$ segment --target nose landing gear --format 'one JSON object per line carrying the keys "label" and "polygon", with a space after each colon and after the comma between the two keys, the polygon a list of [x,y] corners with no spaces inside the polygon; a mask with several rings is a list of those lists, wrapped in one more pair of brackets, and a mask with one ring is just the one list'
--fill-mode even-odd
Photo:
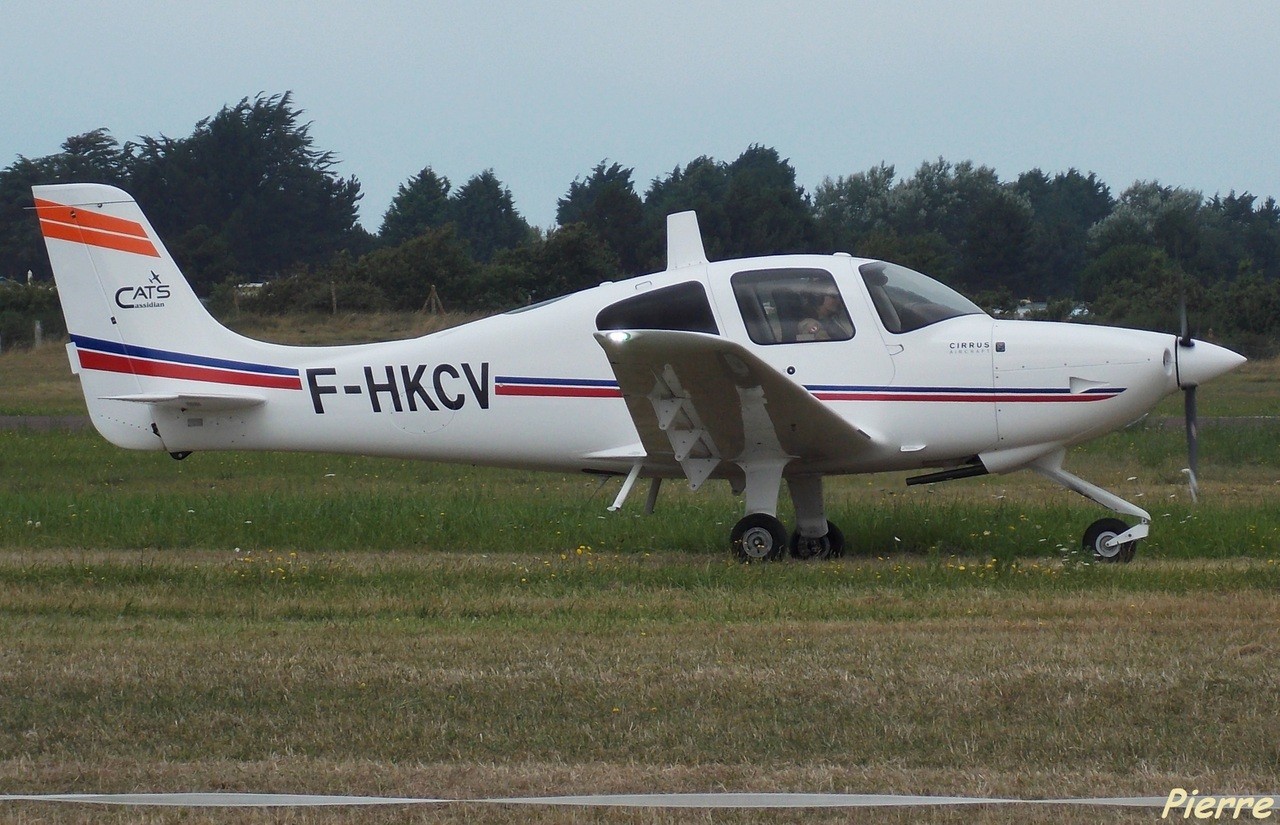
{"label": "nose landing gear", "polygon": [[1097,561],[1105,563],[1129,562],[1134,558],[1138,539],[1148,536],[1150,517],[1149,513],[1125,500],[1064,470],[1062,464],[1065,454],[1065,450],[1058,450],[1030,464],[1031,468],[1060,484],[1120,514],[1137,517],[1141,522],[1132,527],[1117,518],[1103,518],[1092,523],[1083,535],[1082,544],[1085,551],[1090,552]]}
{"label": "nose landing gear", "polygon": [[1129,527],[1125,522],[1114,518],[1103,518],[1092,523],[1085,531],[1082,542],[1084,551],[1091,553],[1096,561],[1106,563],[1131,562],[1136,552],[1137,540],[1118,542],[1112,540],[1128,531]]}

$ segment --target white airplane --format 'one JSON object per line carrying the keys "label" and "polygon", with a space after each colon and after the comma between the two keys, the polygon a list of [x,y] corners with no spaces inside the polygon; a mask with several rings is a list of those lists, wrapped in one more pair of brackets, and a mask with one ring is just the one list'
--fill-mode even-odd
{"label": "white airplane", "polygon": [[[668,217],[667,270],[600,286],[411,340],[348,346],[295,347],[250,340],[223,327],[207,313],[132,196],[103,184],[34,186],[36,206],[71,339],[67,349],[96,430],[119,447],[168,452],[177,459],[199,450],[320,451],[623,476],[612,510],[621,507],[638,477],[652,479],[645,511],[653,511],[661,479],[685,479],[695,491],[709,479],[724,479],[745,499],[745,515],[731,531],[731,548],[743,561],[839,556],[845,540],[824,512],[824,476],[889,471],[921,471],[908,485],[1030,469],[1138,523],[1102,518],[1084,532],[1083,546],[1101,560],[1128,561],[1149,529],[1148,512],[1062,469],[1066,448],[1132,423],[1168,393],[1185,389],[1194,483],[1194,388],[1246,360],[1228,349],[1180,335],[1083,325],[995,320],[957,292],[904,266],[847,255],[790,255],[708,262],[693,212]],[[776,513],[783,478],[795,507],[796,529],[789,535]]]}

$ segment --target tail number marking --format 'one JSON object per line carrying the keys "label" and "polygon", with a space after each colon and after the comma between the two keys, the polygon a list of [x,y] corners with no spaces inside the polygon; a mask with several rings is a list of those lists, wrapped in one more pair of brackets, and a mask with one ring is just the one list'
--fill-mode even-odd
{"label": "tail number marking", "polygon": [[306,378],[315,414],[325,414],[324,395],[366,395],[373,413],[386,412],[460,410],[471,400],[483,410],[489,409],[490,391],[490,362],[480,362],[478,369],[468,362],[456,365],[445,363],[431,367],[427,365],[363,366],[361,383],[341,384],[336,380],[337,370],[331,367],[305,369]]}

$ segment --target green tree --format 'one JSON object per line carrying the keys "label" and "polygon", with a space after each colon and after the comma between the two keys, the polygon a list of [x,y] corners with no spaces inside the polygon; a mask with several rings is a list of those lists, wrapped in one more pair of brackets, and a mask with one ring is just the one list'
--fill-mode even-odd
{"label": "green tree", "polygon": [[1024,292],[1025,246],[1031,229],[1032,211],[1029,203],[1011,187],[1002,184],[992,169],[965,161],[954,165],[940,158],[935,162],[925,162],[911,178],[894,187],[890,196],[888,224],[903,239],[924,236],[940,238],[946,246],[940,249],[935,239],[926,244],[935,259],[936,270],[924,270],[936,277],[953,278],[958,284],[971,291],[987,291],[1005,287],[1017,293]]}
{"label": "green tree", "polygon": [[1049,296],[1074,296],[1079,275],[1088,262],[1088,241],[1090,228],[1109,215],[1114,205],[1109,188],[1092,173],[1084,175],[1074,169],[1050,177],[1039,169],[1034,169],[1019,176],[1014,187],[1031,205],[1033,215],[1030,235],[1027,241],[1027,280],[1030,294]]}
{"label": "green tree", "polygon": [[1280,278],[1280,211],[1274,198],[1268,198],[1259,205],[1255,196],[1246,193],[1240,196],[1232,192],[1224,197],[1216,195],[1203,206],[1200,212],[1201,226],[1201,240],[1194,267],[1206,279],[1230,278],[1255,272],[1269,278]]}
{"label": "green tree", "polygon": [[1204,302],[1203,288],[1186,274],[1176,262],[1163,250],[1147,244],[1125,244],[1108,249],[1088,266],[1081,278],[1082,294],[1094,299],[1091,305],[1093,318],[1101,322],[1158,331],[1176,332],[1178,327],[1178,305],[1184,297],[1190,307],[1202,306]]}
{"label": "green tree", "polygon": [[100,128],[83,134],[67,138],[62,145],[63,152],[54,157],[58,182],[90,182],[123,185],[127,182],[131,155],[127,149],[123,149],[106,128]]}
{"label": "green tree", "polygon": [[511,193],[490,169],[473,176],[451,197],[452,215],[457,227],[459,238],[466,242],[474,259],[479,262],[487,262],[500,250],[513,248],[529,240],[532,230],[516,210]]}
{"label": "green tree", "polygon": [[28,284],[0,281],[0,346],[7,350],[17,345],[27,346],[33,343],[35,322],[39,322],[44,335],[53,338],[65,333],[63,318],[55,290],[47,283]]}
{"label": "green tree", "polygon": [[1160,250],[1174,263],[1188,268],[1199,249],[1201,228],[1199,217],[1203,197],[1196,191],[1163,186],[1156,182],[1141,181],[1134,184],[1121,195],[1115,209],[1104,219],[1095,225],[1090,233],[1090,242],[1095,257],[1101,256],[1110,248],[1128,245],[1144,245]]}
{"label": "green tree", "polygon": [[696,210],[709,259],[813,250],[818,238],[817,226],[807,194],[797,185],[794,167],[774,149],[753,144],[729,165],[704,156],[653,181],[644,199],[648,241],[644,256],[653,270],[665,267],[665,218],[671,213]]}
{"label": "green tree", "polygon": [[817,229],[809,199],[803,188],[797,184],[795,168],[773,148],[753,144],[728,167],[728,182],[724,208],[729,224],[730,235],[727,251],[734,257],[812,251],[817,237]]}
{"label": "green tree", "polygon": [[0,276],[21,282],[25,282],[25,273],[30,271],[41,280],[49,279],[51,273],[35,215],[31,210],[33,203],[31,186],[55,180],[49,159],[30,159],[20,156],[17,161],[0,172]]}
{"label": "green tree", "polygon": [[564,295],[617,278],[621,275],[620,261],[612,248],[601,240],[589,226],[581,222],[574,222],[551,231],[546,238],[499,254],[480,274],[481,286],[477,309],[503,309],[535,303]]}
{"label": "green tree", "polygon": [[938,232],[922,232],[907,236],[903,236],[891,230],[876,230],[864,235],[856,253],[861,256],[895,262],[929,275],[943,283],[956,284],[956,259],[950,244]]}
{"label": "green tree", "polygon": [[1027,296],[1032,288],[1026,277],[1027,245],[1032,229],[1032,212],[1029,204],[1009,187],[999,185],[984,188],[969,194],[960,247],[962,264],[958,280],[972,290],[1010,289],[1019,296]]}
{"label": "green tree", "polygon": [[625,272],[638,273],[642,267],[641,251],[645,241],[645,219],[642,201],[635,191],[631,177],[634,170],[615,163],[607,166],[602,160],[585,180],[575,179],[571,184],[568,193],[558,200],[557,221],[562,228],[579,222],[588,227],[615,252]]}
{"label": "green tree", "polygon": [[437,175],[429,165],[399,188],[383,218],[378,239],[385,245],[398,245],[430,229],[438,228],[452,220],[452,204],[449,197],[452,186],[448,178]]}
{"label": "green tree", "polygon": [[378,311],[388,309],[389,304],[381,289],[368,281],[358,270],[358,264],[346,253],[340,253],[323,266],[316,268],[301,265],[253,290],[246,290],[233,280],[225,281],[214,290],[210,303],[216,313],[227,314],[239,311],[279,315],[301,313],[328,314],[341,312]]}
{"label": "green tree", "polygon": [[424,308],[433,286],[448,309],[471,309],[475,302],[477,268],[464,245],[457,236],[453,224],[439,228],[429,229],[399,245],[376,250],[362,257],[357,265],[358,278],[379,288],[392,308],[416,311]]}
{"label": "green tree", "polygon": [[[301,111],[294,107],[290,93],[240,101],[199,122],[189,138],[143,138],[131,158],[133,193],[168,243],[177,248],[200,245],[208,232],[222,237],[230,260],[247,280],[261,280],[279,273],[296,263],[316,263],[344,249],[359,252],[369,247],[372,239],[357,225],[358,180],[338,177],[332,169],[338,163],[333,153],[316,149],[307,123],[300,122]],[[218,280],[219,273],[190,270],[186,274],[202,295]]]}
{"label": "green tree", "polygon": [[1255,271],[1231,280],[1215,283],[1208,291],[1211,308],[1201,328],[1205,337],[1221,340],[1229,346],[1251,357],[1270,357],[1280,351],[1280,279],[1266,278]]}
{"label": "green tree", "polygon": [[815,218],[822,243],[830,249],[860,254],[862,241],[873,232],[886,232],[890,230],[892,214],[891,209],[895,172],[894,166],[883,163],[866,171],[835,179],[825,178],[815,191],[814,198]]}

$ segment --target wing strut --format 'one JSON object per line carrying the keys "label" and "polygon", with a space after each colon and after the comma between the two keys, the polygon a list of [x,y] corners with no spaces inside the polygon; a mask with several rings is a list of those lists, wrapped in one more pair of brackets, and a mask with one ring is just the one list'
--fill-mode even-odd
{"label": "wing strut", "polygon": [[612,505],[607,510],[614,512],[620,510],[639,476],[643,466],[643,462],[636,462],[626,477],[620,490]]}
{"label": "wing strut", "polygon": [[[612,505],[607,508],[610,512],[616,512],[622,508],[632,489],[642,467],[642,463],[637,462],[625,478],[621,489]],[[658,477],[651,478],[644,508],[645,515],[652,515],[655,510],[662,479]]]}

